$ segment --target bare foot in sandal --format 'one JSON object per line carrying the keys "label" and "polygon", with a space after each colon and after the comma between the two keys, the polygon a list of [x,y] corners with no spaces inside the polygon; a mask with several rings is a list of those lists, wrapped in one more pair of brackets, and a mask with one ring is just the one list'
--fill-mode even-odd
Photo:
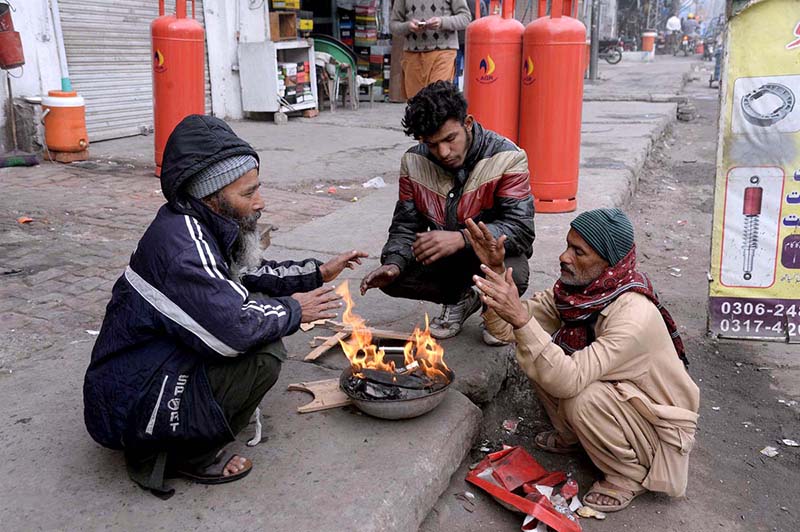
{"label": "bare foot in sandal", "polygon": [[644,490],[636,492],[618,486],[606,480],[602,480],[594,483],[583,499],[584,504],[596,510],[604,512],[612,512],[621,510],[627,507],[632,501],[636,497],[645,491]]}
{"label": "bare foot in sandal", "polygon": [[235,475],[245,470],[250,462],[247,458],[238,455],[234,455],[228,462],[225,467],[223,471],[223,476],[227,477],[233,475]]}
{"label": "bare foot in sandal", "polygon": [[205,484],[220,484],[234,481],[244,477],[251,471],[253,466],[252,462],[248,459],[232,452],[231,450],[224,449],[217,454],[215,461],[206,466],[200,466],[181,468],[178,469],[178,474],[195,482]]}
{"label": "bare foot in sandal", "polygon": [[576,452],[580,450],[580,447],[578,443],[567,443],[562,435],[556,431],[554,430],[537,433],[534,439],[534,443],[538,448],[548,452],[560,454],[568,454]]}

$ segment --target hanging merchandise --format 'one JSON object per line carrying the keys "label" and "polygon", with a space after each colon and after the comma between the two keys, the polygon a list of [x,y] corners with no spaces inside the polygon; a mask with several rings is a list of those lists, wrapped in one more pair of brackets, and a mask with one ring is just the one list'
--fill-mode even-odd
{"label": "hanging merchandise", "polygon": [[155,153],[156,175],[160,176],[163,153],[168,137],[181,120],[190,114],[203,114],[205,107],[204,95],[205,41],[205,33],[201,24],[195,20],[195,1],[192,0],[192,18],[187,18],[186,0],[177,0],[175,14],[165,15],[164,0],[159,0],[159,17],[153,21],[151,26],[152,48],[153,109],[155,132]]}
{"label": "hanging merchandise", "polygon": [[360,47],[368,47],[377,44],[378,36],[378,17],[377,19],[378,0],[357,0],[355,7],[355,46]]}
{"label": "hanging merchandise", "polygon": [[485,127],[498,133],[515,142],[518,138],[519,118],[519,103],[522,57],[522,36],[525,28],[521,23],[513,18],[514,10],[514,0],[504,0],[502,15],[492,15],[480,18],[480,0],[476,0],[476,20],[467,27],[466,36],[465,95],[469,106],[469,112]]}

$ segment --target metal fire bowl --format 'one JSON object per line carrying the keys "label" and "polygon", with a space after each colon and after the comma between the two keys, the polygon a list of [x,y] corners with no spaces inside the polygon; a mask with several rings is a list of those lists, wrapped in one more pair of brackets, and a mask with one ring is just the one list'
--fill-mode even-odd
{"label": "metal fire bowl", "polygon": [[361,411],[371,416],[378,418],[392,420],[408,419],[417,417],[427,413],[436,408],[444,399],[455,378],[455,373],[451,369],[448,376],[450,382],[439,390],[425,396],[399,400],[369,400],[353,397],[346,389],[344,385],[345,381],[352,374],[352,369],[349,365],[343,372],[340,378],[340,388],[351,400],[354,405]]}

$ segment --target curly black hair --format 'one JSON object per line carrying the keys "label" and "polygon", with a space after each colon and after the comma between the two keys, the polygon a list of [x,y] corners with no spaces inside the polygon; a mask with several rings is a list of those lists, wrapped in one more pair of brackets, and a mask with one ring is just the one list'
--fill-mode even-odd
{"label": "curly black hair", "polygon": [[427,86],[409,100],[405,111],[405,115],[401,123],[404,129],[405,134],[418,140],[434,134],[450,119],[455,119],[463,124],[467,114],[467,101],[457,87],[453,83],[446,81],[437,81]]}

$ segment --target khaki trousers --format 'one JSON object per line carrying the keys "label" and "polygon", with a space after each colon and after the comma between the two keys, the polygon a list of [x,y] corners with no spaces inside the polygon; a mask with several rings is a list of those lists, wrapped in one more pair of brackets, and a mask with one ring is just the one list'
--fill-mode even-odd
{"label": "khaki trousers", "polygon": [[647,475],[660,442],[653,426],[648,422],[627,402],[621,401],[612,384],[608,382],[597,381],[591,384],[576,396],[568,399],[555,399],[534,383],[534,388],[554,426],[565,443],[570,444],[579,442],[597,467],[603,472],[609,482],[632,491],[641,491],[643,481]]}
{"label": "khaki trousers", "polygon": [[409,99],[416,95],[421,89],[436,81],[452,81],[455,74],[455,62],[457,51],[449,49],[419,52],[404,51],[402,62],[406,95]]}

